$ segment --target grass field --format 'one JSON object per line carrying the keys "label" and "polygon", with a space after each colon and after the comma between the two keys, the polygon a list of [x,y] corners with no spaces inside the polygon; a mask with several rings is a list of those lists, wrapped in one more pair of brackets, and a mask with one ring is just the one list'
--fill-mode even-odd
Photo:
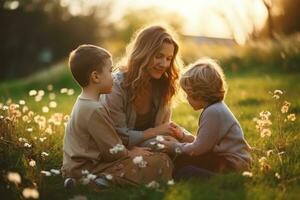
{"label": "grass field", "polygon": [[[24,188],[37,188],[40,199],[169,199],[273,199],[298,199],[300,194],[300,122],[299,118],[300,110],[300,94],[299,73],[277,72],[256,70],[235,73],[231,71],[226,72],[229,90],[225,101],[235,114],[243,128],[246,138],[252,147],[253,165],[248,173],[219,175],[208,181],[204,182],[194,180],[176,183],[172,185],[162,185],[158,188],[137,187],[115,188],[97,193],[83,186],[71,191],[66,191],[63,187],[63,180],[60,175],[56,174],[62,163],[62,144],[64,127],[76,98],[79,93],[79,88],[73,81],[66,69],[64,62],[48,71],[42,72],[25,79],[6,82],[0,84],[0,172],[0,195],[6,199],[22,199]],[[192,132],[196,131],[199,113],[192,110],[181,98],[177,98],[173,113],[173,120]],[[15,183],[7,179],[9,172],[16,172],[22,177],[20,184],[18,178],[14,178]]]}

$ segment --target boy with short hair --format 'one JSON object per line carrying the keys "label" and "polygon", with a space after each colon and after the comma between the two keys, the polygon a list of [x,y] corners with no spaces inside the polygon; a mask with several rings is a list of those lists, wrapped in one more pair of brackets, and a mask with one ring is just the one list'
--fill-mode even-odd
{"label": "boy with short hair", "polygon": [[[152,181],[166,181],[171,179],[172,169],[172,163],[167,155],[160,153],[151,153],[148,148],[135,148],[131,150],[127,150],[122,144],[121,140],[113,127],[113,122],[109,115],[109,111],[99,103],[99,94],[106,94],[111,91],[113,82],[111,74],[112,68],[112,61],[111,54],[103,48],[92,45],[81,45],[71,53],[69,59],[69,66],[73,76],[82,89],[81,93],[78,97],[73,107],[69,122],[68,122],[65,133],[63,147],[63,164],[62,171],[64,177],[74,180],[82,180],[84,175],[91,174],[88,178],[100,184],[107,186],[107,182],[119,185],[130,184],[148,183]],[[138,156],[143,156],[138,159],[134,159]]]}
{"label": "boy with short hair", "polygon": [[242,129],[238,121],[223,100],[226,92],[226,84],[224,74],[220,66],[214,61],[210,59],[202,59],[194,63],[183,75],[180,81],[181,86],[187,95],[187,100],[194,110],[203,109],[199,121],[199,126],[195,139],[185,137],[184,131],[177,127],[177,135],[182,135],[182,143],[167,141],[163,142],[169,151],[183,152],[175,161],[175,170],[177,171],[187,166],[192,166],[197,168],[204,169],[215,172],[226,171],[238,171],[245,170],[249,167],[251,159],[249,151],[250,147],[244,138]]}

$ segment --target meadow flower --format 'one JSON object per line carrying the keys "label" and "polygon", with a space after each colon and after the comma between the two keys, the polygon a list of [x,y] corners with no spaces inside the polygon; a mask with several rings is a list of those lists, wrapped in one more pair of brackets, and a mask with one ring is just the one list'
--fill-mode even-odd
{"label": "meadow flower", "polygon": [[36,160],[35,162],[32,158],[29,162],[29,164],[31,167],[35,167],[36,165]]}
{"label": "meadow flower", "polygon": [[88,175],[89,173],[89,171],[87,170],[83,170],[80,172],[84,175]]}
{"label": "meadow flower", "polygon": [[155,145],[157,143],[155,141],[151,141],[150,144],[151,145]]}
{"label": "meadow flower", "polygon": [[50,172],[56,175],[59,175],[60,174],[60,170],[55,169],[51,169]]}
{"label": "meadow flower", "polygon": [[25,138],[20,137],[18,140],[20,142],[27,142],[27,139]]}
{"label": "meadow flower", "polygon": [[267,153],[267,157],[268,157],[275,151],[271,150],[269,150],[265,153]]}
{"label": "meadow flower", "polygon": [[163,136],[159,135],[157,137],[156,135],[156,140],[160,142],[164,141],[164,140]]}
{"label": "meadow flower", "polygon": [[40,102],[42,100],[42,96],[35,96],[35,100],[36,102]]}
{"label": "meadow flower", "polygon": [[117,154],[119,152],[123,151],[125,148],[125,146],[121,144],[118,144],[116,145],[112,148],[109,149],[109,152],[112,154]]}
{"label": "meadow flower", "polygon": [[30,148],[32,145],[26,142],[25,144],[24,142],[24,147]]}
{"label": "meadow flower", "polygon": [[155,181],[152,181],[147,184],[146,185],[147,189],[148,188],[156,189],[159,188],[159,183]]}
{"label": "meadow flower", "polygon": [[63,94],[68,92],[68,89],[66,88],[61,88],[60,93]]}
{"label": "meadow flower", "polygon": [[5,104],[2,108],[3,111],[5,111],[9,109],[10,108],[6,105]]}
{"label": "meadow flower", "polygon": [[170,185],[174,185],[174,180],[172,179],[170,180],[168,180],[167,184]]}
{"label": "meadow flower", "polygon": [[53,132],[51,126],[48,126],[45,131],[47,134],[51,135]]}
{"label": "meadow flower", "polygon": [[160,143],[158,143],[157,146],[158,149],[164,149],[165,147],[165,145]]}
{"label": "meadow flower", "polygon": [[295,121],[296,119],[296,118],[295,114],[289,114],[287,117],[288,120],[291,121]]}
{"label": "meadow flower", "polygon": [[287,101],[284,101],[283,106],[281,108],[281,112],[283,113],[287,113],[290,105],[291,105],[291,103]]}
{"label": "meadow flower", "polygon": [[282,95],[284,93],[282,92],[284,91],[280,90],[277,89],[276,91],[275,89],[273,93],[278,95]]}
{"label": "meadow flower", "polygon": [[74,94],[74,89],[68,89],[67,94],[68,95],[70,96]]}
{"label": "meadow flower", "polygon": [[28,132],[32,132],[34,130],[32,129],[34,128],[30,127],[25,130]]}
{"label": "meadow flower", "polygon": [[21,105],[25,105],[25,101],[24,100],[20,100],[19,103]]}
{"label": "meadow flower", "polygon": [[49,107],[52,108],[56,108],[57,107],[57,103],[54,101],[50,101],[49,103]]}
{"label": "meadow flower", "polygon": [[39,126],[39,129],[42,130],[44,130],[46,126],[46,118],[44,116],[36,115],[34,118],[35,124],[36,122]]}
{"label": "meadow flower", "polygon": [[268,111],[263,111],[259,113],[260,117],[264,120],[270,119],[269,118],[271,115],[272,114]]}
{"label": "meadow flower", "polygon": [[266,136],[269,137],[271,136],[271,130],[266,128],[264,129],[262,129],[260,133],[260,135],[262,138]]}
{"label": "meadow flower", "polygon": [[105,177],[107,180],[112,180],[113,178],[114,177],[110,174],[106,174]]}
{"label": "meadow flower", "polygon": [[7,179],[11,182],[15,183],[16,185],[21,183],[21,175],[20,177],[19,173],[15,172],[8,172],[7,177]]}
{"label": "meadow flower", "polygon": [[39,90],[37,95],[40,96],[44,96],[45,93],[44,90]]}
{"label": "meadow flower", "polygon": [[50,83],[47,87],[48,91],[52,91],[53,89],[53,85],[51,84]]}
{"label": "meadow flower", "polygon": [[24,113],[25,113],[29,110],[27,106],[23,106],[22,111]]}
{"label": "meadow flower", "polygon": [[133,163],[137,165],[141,168],[145,168],[147,164],[146,160],[145,162],[142,156],[137,156],[133,158]]}
{"label": "meadow flower", "polygon": [[30,90],[29,92],[29,96],[33,96],[37,95],[37,91],[35,90]]}
{"label": "meadow flower", "polygon": [[277,172],[276,171],[275,176],[278,180],[279,179],[281,178],[280,174]]}
{"label": "meadow flower", "polygon": [[89,180],[94,180],[98,177],[96,175],[92,174],[88,174],[87,177]]}
{"label": "meadow flower", "polygon": [[43,106],[42,108],[42,112],[47,113],[49,112],[49,108],[47,106]]}
{"label": "meadow flower", "polygon": [[40,142],[44,142],[47,138],[48,137],[43,137],[39,138]]}
{"label": "meadow flower", "polygon": [[49,156],[49,154],[45,152],[42,152],[41,155],[43,157]]}
{"label": "meadow flower", "polygon": [[274,94],[272,98],[277,99],[281,98],[280,97],[279,95],[275,94]]}
{"label": "meadow flower", "polygon": [[22,120],[25,122],[26,122],[30,119],[29,118],[27,115],[23,115],[25,116],[22,116]]}
{"label": "meadow flower", "polygon": [[56,97],[55,93],[49,93],[49,98],[50,100],[54,100]]}
{"label": "meadow flower", "polygon": [[34,188],[26,188],[22,191],[22,196],[23,194],[24,198],[29,198],[38,199],[39,197],[39,192]]}
{"label": "meadow flower", "polygon": [[42,170],[41,173],[45,175],[46,176],[51,176],[51,172]]}
{"label": "meadow flower", "polygon": [[253,173],[248,171],[245,171],[241,174],[244,176],[249,177],[253,177]]}

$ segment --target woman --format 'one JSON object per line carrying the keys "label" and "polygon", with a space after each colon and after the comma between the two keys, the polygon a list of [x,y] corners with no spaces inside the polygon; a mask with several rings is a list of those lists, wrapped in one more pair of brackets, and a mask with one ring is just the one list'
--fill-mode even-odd
{"label": "woman", "polygon": [[149,146],[156,136],[166,134],[173,135],[172,126],[169,123],[171,115],[171,101],[177,89],[177,84],[179,63],[177,58],[178,50],[178,44],[170,32],[161,26],[149,26],[139,31],[127,49],[126,65],[120,68],[120,72],[116,73],[114,77],[114,85],[111,93],[106,95],[102,101],[108,106],[117,131],[120,135],[125,145],[130,148],[134,146]]}

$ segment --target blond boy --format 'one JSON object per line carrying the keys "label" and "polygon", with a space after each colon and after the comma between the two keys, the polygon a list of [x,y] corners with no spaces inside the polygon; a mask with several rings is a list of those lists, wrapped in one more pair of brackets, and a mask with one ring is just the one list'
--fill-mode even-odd
{"label": "blond boy", "polygon": [[224,75],[220,66],[214,61],[210,59],[202,59],[194,63],[183,75],[180,81],[181,86],[187,95],[187,100],[194,110],[198,110],[203,109],[198,123],[199,127],[194,140],[190,137],[185,137],[185,133],[178,129],[178,135],[182,134],[183,142],[179,143],[168,141],[163,142],[169,151],[183,152],[175,161],[175,170],[179,170],[186,166],[194,166],[190,168],[196,172],[195,167],[215,172],[226,171],[238,171],[248,169],[251,158],[249,153],[250,147],[244,138],[242,129],[238,121],[234,116],[223,100],[226,92],[226,84]]}
{"label": "blond boy", "polygon": [[82,89],[81,93],[78,97],[73,107],[70,119],[67,125],[64,138],[63,149],[63,165],[62,169],[64,177],[69,178],[73,180],[87,182],[95,182],[107,186],[107,183],[120,185],[127,184],[131,184],[148,183],[152,181],[166,181],[171,179],[172,169],[172,164],[169,158],[165,154],[149,152],[147,148],[135,148],[129,151],[123,146],[121,141],[113,126],[113,122],[109,115],[109,111],[99,103],[99,95],[111,92],[113,82],[111,74],[112,68],[112,61],[111,54],[103,48],[92,45],[82,45],[70,53],[69,62],[69,66],[73,76]]}

